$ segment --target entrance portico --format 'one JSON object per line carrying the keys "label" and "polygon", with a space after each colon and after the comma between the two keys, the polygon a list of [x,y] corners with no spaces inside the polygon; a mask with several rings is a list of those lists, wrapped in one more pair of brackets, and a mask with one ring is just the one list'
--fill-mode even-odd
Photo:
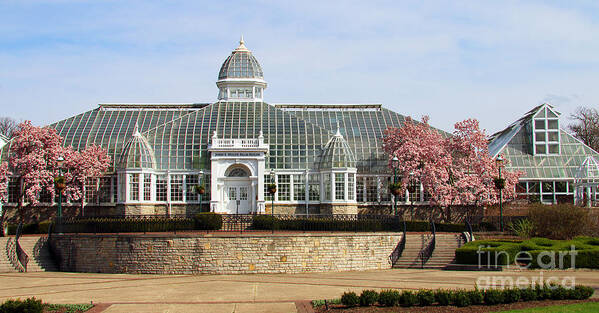
{"label": "entrance portico", "polygon": [[219,139],[216,132],[214,132],[211,144],[208,149],[211,153],[211,180],[210,185],[212,198],[210,202],[211,211],[216,213],[235,214],[264,213],[265,208],[264,201],[264,187],[265,155],[268,151],[268,146],[264,142],[262,131],[256,139]]}

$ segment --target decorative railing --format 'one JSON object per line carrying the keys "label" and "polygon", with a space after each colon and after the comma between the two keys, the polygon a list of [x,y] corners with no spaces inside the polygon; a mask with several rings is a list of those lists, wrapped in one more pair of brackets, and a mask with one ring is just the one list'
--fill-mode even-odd
{"label": "decorative railing", "polygon": [[16,251],[16,245],[15,241],[13,236],[13,238],[9,238],[7,241],[6,248],[6,253],[7,251],[8,258],[13,268],[20,272],[25,272],[25,267],[24,269],[20,263],[19,263]]}
{"label": "decorative railing", "polygon": [[465,220],[466,232],[465,231],[466,238],[465,242],[467,243],[468,242],[474,241],[473,232],[472,226],[468,220]]}
{"label": "decorative railing", "polygon": [[430,222],[431,226],[431,232],[432,236],[430,241],[426,244],[425,248],[419,253],[419,257],[421,261],[421,267],[424,268],[424,266],[432,256],[433,253],[435,249],[436,243],[436,230],[435,223],[432,221]]}
{"label": "decorative railing", "polygon": [[405,248],[407,237],[407,229],[405,221],[402,220],[403,228],[403,233],[402,237],[400,241],[392,253],[389,257],[389,261],[392,266],[397,262],[402,255]]}
{"label": "decorative railing", "polygon": [[27,270],[27,266],[29,259],[28,255],[25,252],[20,245],[19,240],[20,237],[22,232],[23,227],[23,223],[19,223],[19,224],[16,231],[15,238],[15,248],[17,260],[20,266],[23,270],[25,273]]}
{"label": "decorative railing", "polygon": [[234,139],[212,138],[212,144],[211,148],[260,148],[264,146],[263,139]]}

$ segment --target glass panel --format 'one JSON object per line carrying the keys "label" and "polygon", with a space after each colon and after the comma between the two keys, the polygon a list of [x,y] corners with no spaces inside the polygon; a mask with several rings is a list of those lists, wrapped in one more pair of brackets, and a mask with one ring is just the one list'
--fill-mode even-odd
{"label": "glass panel", "polygon": [[195,187],[199,185],[198,179],[198,175],[193,174],[189,174],[187,175],[186,176],[186,201],[197,201],[198,199],[198,194]]}
{"label": "glass panel", "polygon": [[536,145],[536,153],[539,154],[546,154],[546,146],[543,144],[539,145]]}
{"label": "glass panel", "polygon": [[348,176],[348,200],[354,200],[355,198],[355,174],[351,173],[349,173]]}
{"label": "glass panel", "polygon": [[365,202],[364,187],[364,178],[359,176],[357,178],[356,188],[357,202]]}
{"label": "glass panel", "polygon": [[543,193],[552,193],[553,191],[553,182],[543,182],[542,185],[542,189]]}
{"label": "glass panel", "polygon": [[247,187],[240,187],[240,196],[239,194],[240,199],[238,199],[244,201],[248,200],[248,191]]}
{"label": "glass panel", "polygon": [[[88,203],[96,203],[98,194],[97,192],[97,188],[96,184],[97,180],[96,178],[88,178],[87,180],[86,178],[85,189],[85,202]],[[39,201],[44,202],[51,202],[46,199],[42,199]]]}
{"label": "glass panel", "polygon": [[553,132],[548,132],[548,140],[553,142],[557,142],[559,139],[559,134],[560,133],[556,132],[551,131]]}
{"label": "glass panel", "polygon": [[329,173],[325,173],[324,175],[323,173],[324,191],[324,197],[326,201],[330,201],[331,199],[331,177]]}
{"label": "glass panel", "polygon": [[335,176],[335,200],[345,200],[345,174],[341,173],[336,173]]}
{"label": "glass panel", "polygon": [[278,200],[281,201],[289,201],[290,199],[290,175],[278,175]]}
{"label": "glass panel", "polygon": [[518,182],[518,184],[516,186],[516,193],[520,194],[522,193],[526,193],[526,182]]}
{"label": "glass panel", "polygon": [[309,174],[309,200],[312,201],[319,201],[320,199],[320,175],[318,174]]}
{"label": "glass panel", "polygon": [[417,202],[421,201],[420,196],[420,183],[418,182],[412,182],[409,186],[409,201],[413,202]]}
{"label": "glass panel", "polygon": [[167,176],[165,175],[157,175],[156,178],[156,201],[167,201]]}
{"label": "glass panel", "polygon": [[111,193],[110,195],[111,189],[111,181],[112,177],[101,177],[99,181],[99,199],[100,203],[108,203],[112,202],[111,199]]}
{"label": "glass panel", "polygon": [[369,202],[378,202],[377,195],[378,188],[377,183],[377,177],[373,177],[369,176],[365,177],[366,189],[366,201]]}
{"label": "glass panel", "polygon": [[548,145],[549,147],[549,153],[552,154],[559,154],[559,145],[557,144],[550,144]]}
{"label": "glass panel", "polygon": [[381,185],[379,189],[380,195],[380,200],[383,201],[390,201],[391,196],[388,187],[388,185],[390,181],[391,177],[380,177],[380,181]]}
{"label": "glass panel", "polygon": [[268,190],[268,185],[272,183],[271,180],[270,175],[264,175],[264,196],[266,201],[272,200],[272,197]]}
{"label": "glass panel", "polygon": [[150,201],[151,199],[151,174],[146,174],[148,173],[144,174],[144,199],[142,200],[146,201]]}
{"label": "glass panel", "polygon": [[557,181],[559,182],[555,182],[555,191],[558,192],[563,193],[567,192],[567,182],[561,181]]}
{"label": "glass panel", "polygon": [[297,201],[305,201],[305,174],[299,174],[297,175],[293,175],[294,193],[294,200]]}
{"label": "glass panel", "polygon": [[542,141],[542,142],[546,140],[546,135],[545,137],[546,133],[543,131],[539,132],[535,132],[535,140],[538,141]]}
{"label": "glass panel", "polygon": [[528,182],[528,193],[539,193],[539,183],[537,182]]}
{"label": "glass panel", "polygon": [[236,201],[237,199],[237,187],[229,187],[228,197],[229,201]]}
{"label": "glass panel", "polygon": [[129,200],[134,201],[138,201],[139,199],[139,174],[130,174],[129,177],[129,192],[130,190],[129,196]]}
{"label": "glass panel", "polygon": [[558,120],[548,120],[548,129],[550,129],[557,130],[559,126],[557,125],[559,125]]}
{"label": "glass panel", "polygon": [[171,201],[183,201],[183,175],[171,175]]}
{"label": "glass panel", "polygon": [[545,121],[544,119],[542,120],[535,120],[535,129],[539,130],[544,129],[545,129]]}

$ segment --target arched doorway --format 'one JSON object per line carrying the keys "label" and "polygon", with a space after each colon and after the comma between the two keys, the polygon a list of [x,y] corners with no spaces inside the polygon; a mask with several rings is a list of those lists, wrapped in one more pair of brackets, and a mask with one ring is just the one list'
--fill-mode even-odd
{"label": "arched doorway", "polygon": [[240,164],[236,164],[229,167],[225,173],[225,182],[223,191],[224,193],[224,206],[227,214],[248,214],[252,212],[251,206],[254,195],[254,191],[251,187],[250,170],[246,167]]}

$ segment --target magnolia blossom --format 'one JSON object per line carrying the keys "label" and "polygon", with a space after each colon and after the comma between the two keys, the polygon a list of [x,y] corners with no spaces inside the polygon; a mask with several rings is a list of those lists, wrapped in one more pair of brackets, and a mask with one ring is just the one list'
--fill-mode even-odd
{"label": "magnolia blossom", "polygon": [[[489,154],[487,137],[476,119],[469,119],[456,123],[453,136],[445,137],[439,132],[431,128],[428,124],[428,117],[424,117],[421,123],[408,119],[401,128],[388,128],[383,139],[383,149],[388,153],[391,167],[391,159],[396,156],[399,160],[397,171],[400,175],[403,188],[411,184],[420,182],[423,186],[424,192],[429,195],[431,204],[445,207],[453,205],[487,205],[497,203],[499,199],[499,193],[495,186],[494,178],[498,177],[499,166]],[[515,195],[514,187],[520,174],[502,170],[502,176],[505,180],[505,187],[503,191],[503,199],[512,199]]]}
{"label": "magnolia blossom", "polygon": [[[0,166],[0,194],[2,194],[3,182],[7,181],[9,175],[13,176],[18,180],[24,201],[28,202],[34,205],[38,204],[41,192],[45,190],[53,199],[56,194],[54,179],[60,175],[65,176],[66,186],[65,193],[69,200],[81,199],[85,178],[100,176],[108,167],[110,163],[110,158],[103,149],[97,146],[90,146],[81,151],[76,151],[69,147],[63,147],[61,137],[57,134],[56,130],[49,127],[37,127],[32,125],[30,121],[22,122],[15,132],[10,144],[9,167],[13,173],[9,173],[7,168],[4,172]],[[63,170],[59,169],[57,161],[60,156],[65,160]]]}
{"label": "magnolia blossom", "polygon": [[8,164],[7,162],[4,162],[0,163],[0,202],[4,203],[8,202],[8,189],[9,177],[11,174],[9,170],[8,169]]}

